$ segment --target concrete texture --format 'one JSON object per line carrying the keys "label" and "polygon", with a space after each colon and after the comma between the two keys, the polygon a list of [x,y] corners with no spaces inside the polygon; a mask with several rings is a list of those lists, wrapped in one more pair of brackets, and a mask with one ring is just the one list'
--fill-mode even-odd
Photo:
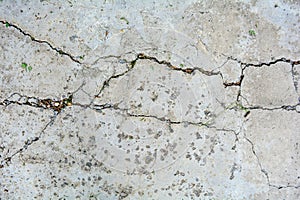
{"label": "concrete texture", "polygon": [[100,1],[15,1],[1,0],[0,5],[0,61],[0,199],[203,199],[207,200],[228,199],[277,199],[293,200],[300,199],[300,41],[300,2],[279,0],[209,1],[116,1],[112,0]]}

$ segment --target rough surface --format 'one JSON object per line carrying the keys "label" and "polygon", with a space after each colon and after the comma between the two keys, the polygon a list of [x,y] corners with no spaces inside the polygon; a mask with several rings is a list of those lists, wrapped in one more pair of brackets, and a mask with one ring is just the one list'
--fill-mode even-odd
{"label": "rough surface", "polygon": [[300,198],[300,135],[300,6],[299,1],[249,1],[93,1],[15,1],[1,0],[0,5],[0,82],[0,199],[195,199],[279,199],[292,200]]}

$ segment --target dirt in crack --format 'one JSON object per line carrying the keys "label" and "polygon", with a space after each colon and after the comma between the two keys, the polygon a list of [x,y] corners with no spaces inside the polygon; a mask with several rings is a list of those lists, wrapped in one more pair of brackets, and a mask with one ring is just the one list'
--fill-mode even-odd
{"label": "dirt in crack", "polygon": [[[14,93],[7,99],[2,102],[0,102],[0,105],[5,106],[12,104],[25,105],[31,106],[34,107],[42,108],[46,109],[50,109],[59,113],[66,107],[68,106],[72,106],[73,95],[69,95],[69,96],[60,100],[55,100],[48,98],[44,99],[40,99],[35,97],[31,97],[23,96],[17,93]],[[15,100],[10,100],[10,98],[16,97],[17,95],[17,99]]]}

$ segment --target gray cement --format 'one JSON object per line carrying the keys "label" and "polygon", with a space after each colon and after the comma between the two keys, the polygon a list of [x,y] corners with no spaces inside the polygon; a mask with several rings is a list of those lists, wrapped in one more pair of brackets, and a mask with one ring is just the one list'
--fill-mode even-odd
{"label": "gray cement", "polygon": [[1,0],[0,5],[0,72],[0,199],[111,199],[198,199],[209,200],[238,199],[293,200],[300,199],[300,54],[300,2],[291,0],[195,1],[129,1],[125,0],[85,1],[17,1]]}

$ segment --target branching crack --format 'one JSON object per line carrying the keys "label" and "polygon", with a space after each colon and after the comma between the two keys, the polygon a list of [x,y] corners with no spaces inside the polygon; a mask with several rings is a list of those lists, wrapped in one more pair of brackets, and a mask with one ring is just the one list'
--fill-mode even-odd
{"label": "branching crack", "polygon": [[[293,70],[295,65],[299,65],[300,64],[300,60],[294,60],[288,59],[283,57],[269,62],[265,62],[254,64],[256,63],[246,63],[241,61],[236,58],[234,58],[231,56],[227,56],[223,54],[223,55],[227,57],[228,61],[229,60],[235,61],[239,63],[242,70],[241,71],[240,77],[239,81],[235,82],[222,82],[226,89],[226,87],[234,86],[238,86],[239,88],[239,90],[237,96],[237,101],[240,101],[241,95],[242,84],[244,79],[244,71],[248,68],[253,67],[257,67],[257,68],[266,66],[270,66],[280,62],[287,63],[291,64],[292,68],[292,72],[293,80],[294,80]],[[297,91],[297,87],[295,83],[294,83],[296,91]],[[222,74],[221,75],[222,77]]]}
{"label": "branching crack", "polygon": [[[126,71],[123,72],[119,74],[115,74],[111,76],[106,80],[104,82],[101,87],[99,92],[95,96],[95,98],[101,97],[100,96],[106,87],[108,87],[111,80],[116,79],[125,75],[133,69],[137,60],[137,59],[134,60],[129,62],[125,60],[124,62],[129,63],[129,66]],[[92,104],[94,100],[93,100],[90,105]]]}
{"label": "branching crack", "polygon": [[218,128],[214,126],[208,126],[208,128],[213,128],[217,131],[219,131],[230,132],[234,134],[235,138],[235,142],[231,149],[234,150],[236,149],[236,145],[239,140],[238,138],[239,132],[234,131],[236,130],[222,128]]}
{"label": "branching crack", "polygon": [[11,155],[1,160],[0,164],[0,168],[4,168],[4,165],[8,165],[12,158],[17,155],[23,152],[31,145],[39,140],[44,132],[45,132],[47,128],[53,124],[56,118],[61,112],[64,108],[68,106],[72,106],[72,104],[73,94],[77,92],[84,84],[84,82],[78,89],[73,92],[69,94],[69,96],[60,100],[47,99],[43,99],[35,97],[25,96],[18,93],[14,93],[8,98],[0,102],[0,105],[5,106],[7,106],[11,104],[22,105],[20,106],[25,105],[37,108],[47,109],[54,110],[54,114],[51,118],[50,116],[50,121],[46,124],[39,134],[38,136],[28,139],[25,141],[23,147],[22,147]]}
{"label": "branching crack", "polygon": [[116,79],[125,75],[131,71],[135,66],[138,60],[149,60],[158,63],[158,64],[167,66],[169,69],[182,72],[184,73],[191,74],[196,71],[198,71],[203,74],[208,76],[221,75],[222,78],[222,75],[220,71],[208,71],[198,67],[192,68],[184,68],[178,67],[172,64],[171,62],[163,60],[159,60],[155,57],[150,56],[146,55],[143,53],[138,53],[136,56],[136,58],[130,61],[123,59],[122,60],[123,63],[127,63],[129,65],[128,66],[127,70],[119,74],[115,74],[111,76],[106,80],[104,82],[101,87],[99,91],[95,96],[95,97],[90,104],[91,106],[95,99],[95,98],[99,98],[106,87],[108,87],[111,80]]}
{"label": "branching crack", "polygon": [[[172,130],[171,125],[182,124],[186,126],[190,125],[197,126],[204,126],[208,128],[213,128],[218,131],[232,131],[235,135],[235,142],[238,142],[238,133],[232,130],[221,129],[211,126],[210,121],[202,122],[180,121],[174,121],[170,119],[153,115],[137,114],[132,113],[129,109],[120,108],[117,104],[111,104],[107,103],[99,105],[93,104],[96,98],[100,98],[103,92],[113,79],[117,79],[127,74],[133,70],[138,60],[148,60],[163,65],[172,70],[188,74],[192,74],[197,71],[207,76],[221,76],[225,88],[234,86],[239,87],[239,89],[236,100],[239,101],[241,97],[241,91],[244,78],[245,77],[244,72],[247,68],[254,67],[259,67],[270,66],[280,62],[288,63],[291,64],[293,73],[294,66],[300,64],[300,60],[295,61],[290,59],[281,58],[268,62],[253,64],[255,63],[246,63],[230,56],[227,60],[232,60],[238,62],[242,70],[238,81],[234,82],[228,82],[224,81],[222,73],[219,71],[208,71],[199,67],[189,67],[185,68],[176,66],[170,62],[165,60],[160,60],[155,57],[147,55],[139,52],[133,60],[129,61],[122,59],[122,62],[129,64],[127,68],[124,72],[118,74],[114,74],[104,81],[99,91],[89,105],[83,105],[79,103],[74,104],[75,105],[92,109],[98,112],[105,109],[114,109],[123,112],[127,117],[146,118],[154,119],[168,124],[171,132]],[[11,104],[24,105],[38,108],[49,109],[57,112],[50,119],[50,121],[44,126],[39,135],[25,141],[24,145],[18,150],[11,155],[1,160],[0,168],[2,168],[10,163],[13,157],[23,152],[31,145],[40,140],[42,135],[55,121],[55,120],[61,111],[68,106],[72,106],[73,94],[67,95],[69,96],[60,100],[48,99],[43,99],[35,97],[25,96],[18,93],[13,93],[10,97],[0,102],[0,106],[6,106]],[[53,50],[61,55],[69,57],[71,60],[79,64],[82,64],[76,57],[67,52],[66,52],[59,48],[54,46],[49,41],[38,39],[25,31],[17,25],[6,21],[0,20],[1,24],[11,27],[15,29],[25,36],[27,36],[33,41],[38,43],[45,44]],[[270,187],[274,187],[278,189],[286,188],[290,187],[295,188],[299,188],[300,186],[296,186],[288,185],[284,186],[271,184],[268,172],[263,167],[255,149],[253,142],[245,136],[245,139],[250,143],[252,152],[258,163],[260,170],[266,178],[267,183]],[[296,107],[300,105],[300,102],[296,105],[284,105],[279,107],[269,108],[258,106],[242,107],[247,110],[254,110],[258,109],[265,110],[276,110],[283,109],[289,111],[297,111]],[[121,59],[121,56],[110,56],[106,57],[102,57],[105,59],[111,57]],[[232,180],[234,176],[235,163],[231,173]],[[232,147],[233,151],[236,147],[235,145]]]}
{"label": "branching crack", "polygon": [[[179,71],[189,74],[191,74],[196,71],[198,71],[203,74],[207,76],[211,76],[220,75],[220,76],[224,81],[223,76],[223,74],[219,71],[208,71],[198,67],[190,68],[184,68],[173,65],[171,62],[164,60],[159,60],[155,57],[147,55],[143,53],[138,53],[135,59],[131,61],[129,61],[122,59],[122,61],[129,64],[129,66],[127,70],[121,74],[113,75],[106,80],[102,86],[99,92],[95,97],[97,98],[109,84],[109,82],[113,79],[115,79],[125,75],[129,72],[134,68],[137,61],[140,60],[149,60],[168,67],[168,68],[172,70]],[[229,82],[223,81],[223,82],[224,87],[238,86],[240,88],[239,89],[236,100],[239,101],[241,96],[241,90],[243,81],[245,76],[244,73],[245,69],[249,67],[257,67],[270,66],[279,62],[291,63],[292,67],[293,67],[300,64],[300,60],[295,61],[288,59],[284,58],[280,58],[270,62],[266,63],[252,64],[254,63],[246,63],[239,60],[228,55],[226,59],[235,61],[239,63],[241,67],[241,72],[239,80],[235,82]],[[115,56],[113,57],[120,58],[119,56]]]}
{"label": "branching crack", "polygon": [[49,42],[45,40],[41,40],[36,38],[30,34],[25,31],[21,28],[15,24],[13,24],[9,22],[1,20],[0,19],[0,23],[9,27],[12,27],[17,30],[25,36],[28,36],[32,41],[48,45],[50,48],[60,54],[68,57],[73,61],[79,64],[81,64],[81,62],[72,55],[71,54],[66,52],[59,48],[54,46]]}

